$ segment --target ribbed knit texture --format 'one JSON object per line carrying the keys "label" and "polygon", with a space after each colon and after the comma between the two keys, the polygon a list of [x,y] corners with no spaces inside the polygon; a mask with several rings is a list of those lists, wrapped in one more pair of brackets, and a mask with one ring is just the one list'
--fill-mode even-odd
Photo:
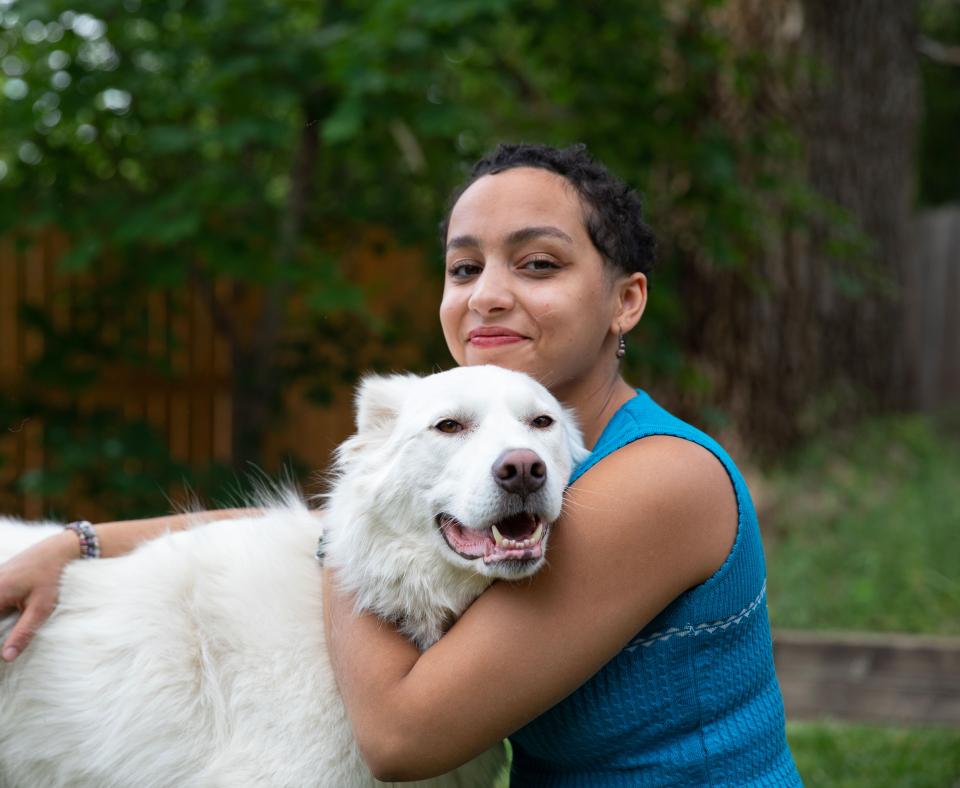
{"label": "ribbed knit texture", "polygon": [[604,788],[608,786],[793,786],[802,785],[787,745],[782,698],[775,674],[766,604],[765,564],[756,514],[743,478],[727,453],[710,437],[664,410],[642,390],[613,416],[589,457],[574,470],[571,483],[604,457],[635,440],[650,435],[674,435],[694,442],[710,450],[723,464],[735,488],[739,513],[737,538],[725,562],[709,580],[683,594],[648,624],[621,652],[575,692],[510,737],[514,753],[511,787],[546,786],[553,788]]}

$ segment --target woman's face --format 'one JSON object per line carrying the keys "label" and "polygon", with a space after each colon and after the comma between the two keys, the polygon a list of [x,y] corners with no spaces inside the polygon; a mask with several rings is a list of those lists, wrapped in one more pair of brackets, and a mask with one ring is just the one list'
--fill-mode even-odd
{"label": "woman's face", "polygon": [[440,314],[445,340],[459,365],[494,364],[529,373],[557,393],[586,379],[601,366],[615,368],[618,297],[614,280],[587,234],[581,202],[573,186],[561,176],[539,168],[523,167],[480,177],[462,194],[451,212],[447,236],[445,285]]}

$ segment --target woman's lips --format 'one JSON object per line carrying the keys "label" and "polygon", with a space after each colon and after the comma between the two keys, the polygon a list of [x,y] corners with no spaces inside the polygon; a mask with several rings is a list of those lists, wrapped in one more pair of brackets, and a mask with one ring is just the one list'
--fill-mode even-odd
{"label": "woman's lips", "polygon": [[479,336],[470,339],[470,344],[477,347],[486,348],[515,343],[522,341],[524,337],[513,335],[494,335],[490,336]]}
{"label": "woman's lips", "polygon": [[495,327],[485,327],[472,330],[468,335],[468,340],[472,345],[482,348],[494,347],[519,342],[528,338],[510,329]]}

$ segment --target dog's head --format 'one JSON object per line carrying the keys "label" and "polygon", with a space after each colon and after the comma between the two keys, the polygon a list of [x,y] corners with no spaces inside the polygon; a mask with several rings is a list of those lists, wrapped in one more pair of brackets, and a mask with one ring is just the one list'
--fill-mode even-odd
{"label": "dog's head", "polygon": [[530,575],[542,565],[551,526],[560,513],[564,490],[574,463],[587,454],[572,416],[544,387],[525,375],[494,366],[463,367],[422,378],[410,375],[372,376],[362,381],[357,394],[357,432],[338,449],[338,466],[344,494],[368,497],[363,506],[375,511],[379,528],[392,530],[396,550],[411,551],[488,578],[517,578]]}

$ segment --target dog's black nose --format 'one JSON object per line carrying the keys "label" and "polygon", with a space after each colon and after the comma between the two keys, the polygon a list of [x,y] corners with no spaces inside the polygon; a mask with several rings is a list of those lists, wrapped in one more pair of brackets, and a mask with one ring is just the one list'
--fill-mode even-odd
{"label": "dog's black nose", "polygon": [[503,452],[492,465],[492,473],[498,485],[508,492],[525,496],[539,490],[546,480],[546,466],[539,456],[535,452],[525,449],[510,449]]}

